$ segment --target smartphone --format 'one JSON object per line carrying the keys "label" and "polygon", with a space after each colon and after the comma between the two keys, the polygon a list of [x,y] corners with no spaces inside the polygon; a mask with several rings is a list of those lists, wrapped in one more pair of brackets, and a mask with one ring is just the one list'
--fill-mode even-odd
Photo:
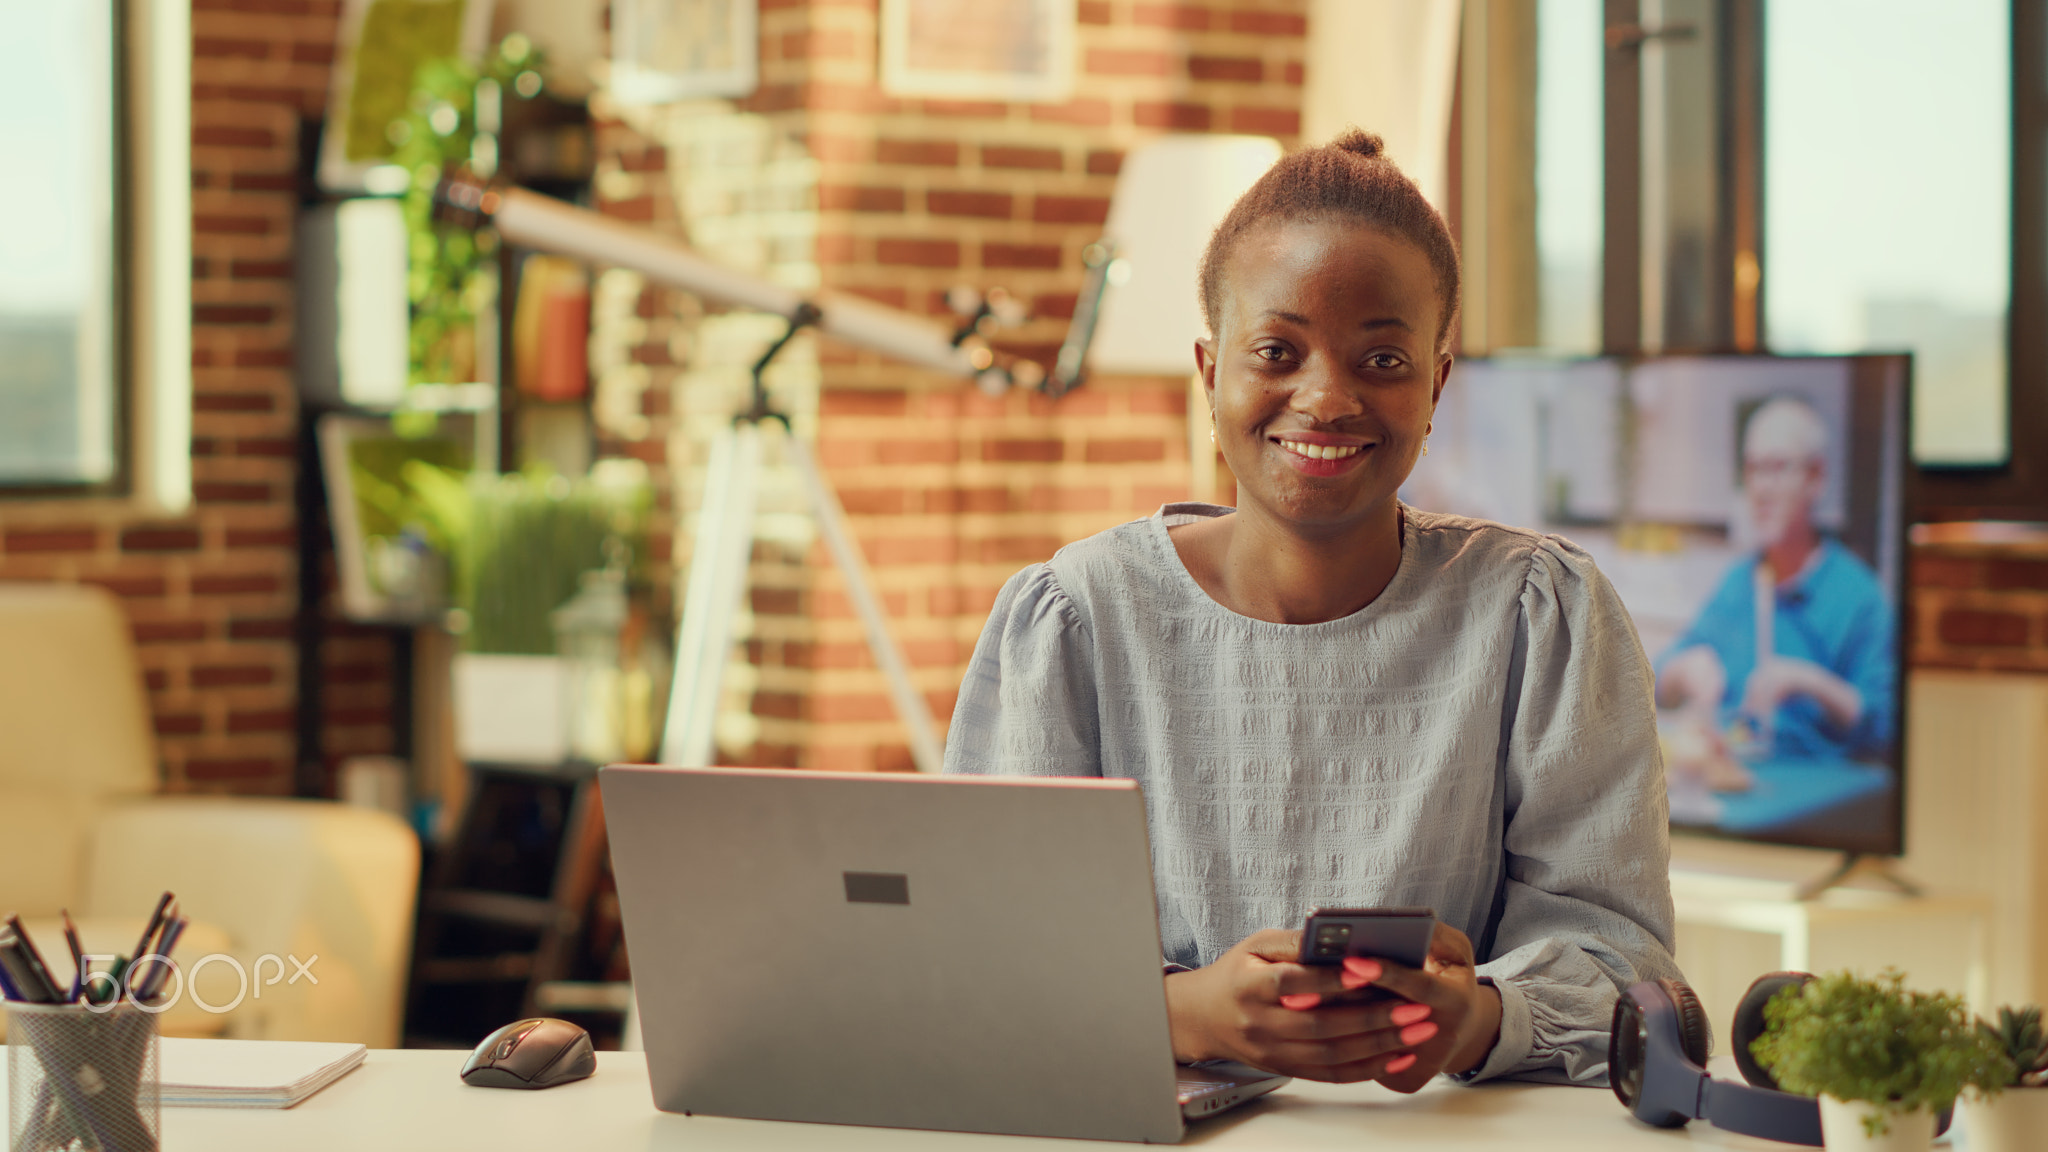
{"label": "smartphone", "polygon": [[1311,911],[1305,924],[1300,964],[1335,967],[1351,956],[1389,960],[1408,967],[1421,968],[1426,960],[1436,920],[1433,909],[1417,907],[1393,907],[1385,908],[1318,908]]}

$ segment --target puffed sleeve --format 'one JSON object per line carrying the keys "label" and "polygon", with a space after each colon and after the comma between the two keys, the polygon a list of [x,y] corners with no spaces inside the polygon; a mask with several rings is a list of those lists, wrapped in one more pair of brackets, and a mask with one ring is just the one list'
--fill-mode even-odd
{"label": "puffed sleeve", "polygon": [[1648,662],[1621,600],[1584,551],[1553,536],[1537,543],[1523,591],[1505,721],[1504,881],[1479,973],[1493,981],[1502,999],[1503,1017],[1498,1045],[1472,1078],[1508,1077],[1595,1084],[1605,1077],[1611,1014],[1619,990],[1637,981],[1679,976],[1672,954],[1674,916],[1668,877],[1668,810]]}
{"label": "puffed sleeve", "polygon": [[945,743],[944,772],[959,774],[1063,776],[1100,776],[1100,747],[1093,647],[1078,608],[1059,586],[1050,566],[1041,563],[1016,574],[1003,587],[981,634],[961,687]]}

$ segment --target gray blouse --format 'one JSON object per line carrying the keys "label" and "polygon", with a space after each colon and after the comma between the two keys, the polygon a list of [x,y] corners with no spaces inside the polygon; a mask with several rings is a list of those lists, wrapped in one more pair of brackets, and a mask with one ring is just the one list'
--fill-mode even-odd
{"label": "gray blouse", "polygon": [[945,769],[953,773],[1118,776],[1141,782],[1147,809],[1165,959],[1200,967],[1258,929],[1298,927],[1310,907],[1424,905],[1471,938],[1504,1003],[1500,1041],[1474,1078],[1505,1076],[1588,1083],[1605,1077],[1609,1020],[1618,989],[1640,980],[1674,976],[1666,801],[1648,663],[1621,601],[1584,551],[1557,536],[1405,508],[1402,555],[1392,581],[1375,601],[1343,619],[1308,625],[1275,624],[1235,614],[1208,597],[1180,562],[1167,528],[1233,510],[1202,504],[1178,504],[1071,545],[1011,578],[1000,593],[966,674],[947,738]]}

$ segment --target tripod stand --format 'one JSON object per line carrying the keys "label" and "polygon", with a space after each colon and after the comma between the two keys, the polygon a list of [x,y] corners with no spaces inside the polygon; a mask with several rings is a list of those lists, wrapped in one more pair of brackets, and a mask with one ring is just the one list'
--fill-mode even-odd
{"label": "tripod stand", "polygon": [[942,751],[927,704],[910,680],[908,667],[889,630],[885,613],[871,586],[864,558],[848,530],[842,505],[819,468],[809,446],[790,433],[789,416],[771,407],[763,381],[764,370],[798,332],[818,321],[819,309],[804,302],[790,316],[788,330],[759,358],[752,371],[752,404],[712,441],[705,493],[692,551],[672,689],[661,749],[662,763],[701,767],[712,763],[719,689],[733,644],[732,627],[746,592],[759,478],[763,463],[763,425],[778,421],[783,427],[785,453],[800,475],[808,503],[864,627],[867,643],[888,684],[892,705],[909,734],[911,755],[919,772],[936,773],[941,767]]}

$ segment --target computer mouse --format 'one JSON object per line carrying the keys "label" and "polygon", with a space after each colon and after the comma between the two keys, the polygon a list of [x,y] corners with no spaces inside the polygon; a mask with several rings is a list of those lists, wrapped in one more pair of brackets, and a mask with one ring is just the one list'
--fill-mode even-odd
{"label": "computer mouse", "polygon": [[463,1066],[460,1076],[470,1086],[527,1089],[547,1088],[589,1077],[595,1071],[596,1063],[591,1039],[585,1029],[559,1019],[535,1018],[516,1021],[497,1030],[482,1041]]}

